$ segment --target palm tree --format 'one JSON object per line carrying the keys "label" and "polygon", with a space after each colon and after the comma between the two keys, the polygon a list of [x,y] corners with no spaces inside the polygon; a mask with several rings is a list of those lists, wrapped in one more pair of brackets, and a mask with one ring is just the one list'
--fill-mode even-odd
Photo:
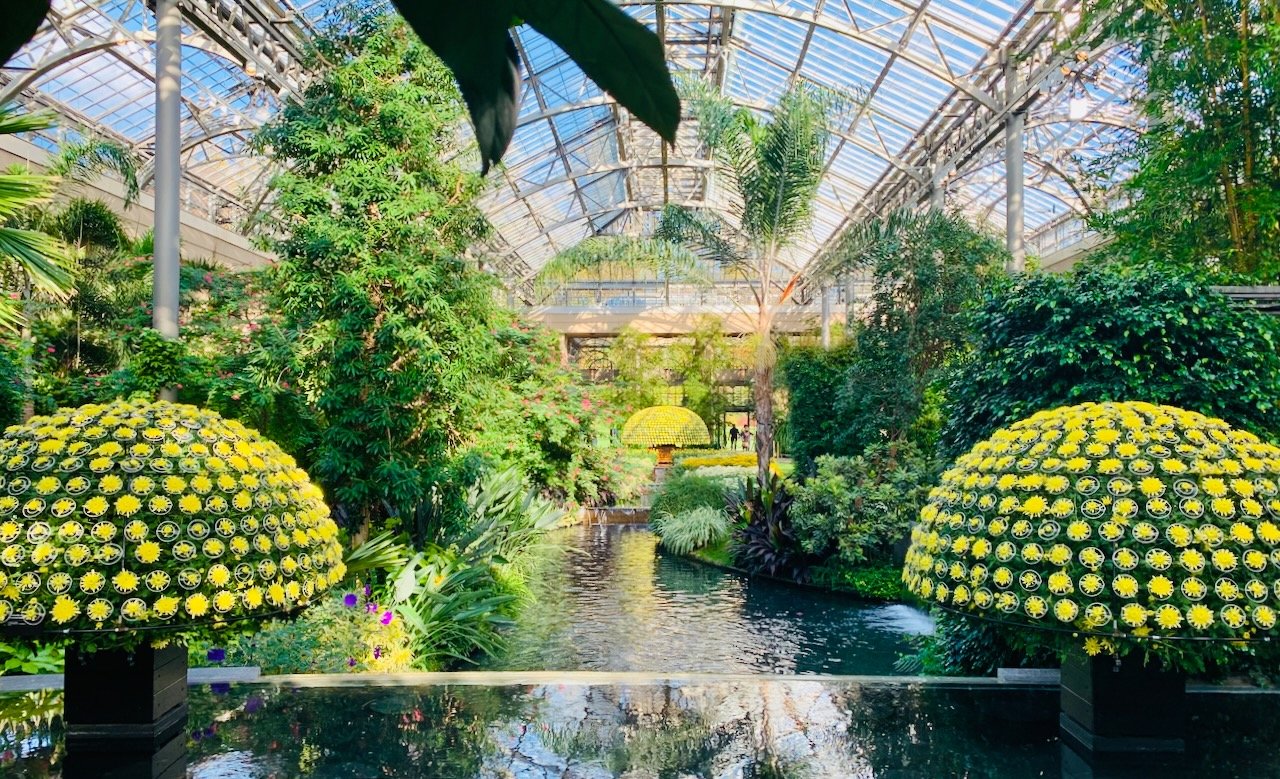
{"label": "palm tree", "polygon": [[[21,166],[14,166],[0,174],[0,271],[13,286],[8,290],[10,294],[0,297],[0,328],[17,332],[26,320],[24,305],[32,294],[38,293],[57,299],[65,299],[71,289],[72,279],[68,254],[64,245],[55,238],[41,231],[20,226],[23,218],[52,198],[58,182],[58,177],[33,173]],[[51,118],[44,114],[19,114],[14,106],[0,107],[0,135],[37,131],[51,127]]]}
{"label": "palm tree", "polygon": [[667,277],[696,278],[710,267],[719,267],[725,275],[746,284],[751,290],[749,313],[756,338],[753,372],[758,479],[767,482],[774,440],[773,385],[777,357],[772,335],[777,313],[788,303],[801,278],[800,272],[782,264],[783,253],[807,230],[826,158],[829,135],[828,128],[834,116],[857,104],[859,99],[798,82],[781,95],[768,120],[734,103],[705,82],[691,81],[684,84],[684,100],[698,124],[698,137],[718,162],[717,173],[734,192],[730,214],[667,205],[653,238],[595,237],[553,259],[539,275],[545,280],[566,280],[590,268],[620,262],[654,265]]}

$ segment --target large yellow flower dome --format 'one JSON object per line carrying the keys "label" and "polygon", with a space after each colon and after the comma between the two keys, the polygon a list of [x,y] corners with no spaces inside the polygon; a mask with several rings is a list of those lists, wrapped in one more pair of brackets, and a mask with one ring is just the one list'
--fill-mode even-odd
{"label": "large yellow flower dome", "polygon": [[0,623],[9,630],[118,632],[138,628],[225,624],[291,610],[304,605],[341,579],[345,571],[336,529],[319,490],[278,446],[240,423],[196,407],[165,402],[116,402],[63,410],[6,429],[0,441]]}
{"label": "large yellow flower dome", "polygon": [[684,407],[665,405],[645,408],[632,415],[625,423],[621,435],[624,444],[649,448],[660,447],[684,447],[706,445],[711,441],[706,425],[698,415]]}
{"label": "large yellow flower dome", "polygon": [[999,431],[958,459],[932,492],[913,534],[903,576],[909,590],[927,601],[992,618],[1088,634],[1123,639],[1190,636],[1238,640],[1260,637],[1274,630],[1280,605],[1280,497],[1277,493],[1280,449],[1219,420],[1168,406],[1129,402],[1076,405],[1042,412]]}

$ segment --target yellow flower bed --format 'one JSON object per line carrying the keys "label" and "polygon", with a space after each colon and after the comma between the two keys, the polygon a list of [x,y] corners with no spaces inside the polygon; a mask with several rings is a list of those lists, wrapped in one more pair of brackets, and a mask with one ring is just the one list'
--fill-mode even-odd
{"label": "yellow flower bed", "polygon": [[278,446],[237,422],[187,404],[119,401],[64,410],[7,428],[0,440],[0,624],[45,630],[118,631],[136,627],[227,623],[301,607],[342,579],[345,572],[337,531],[319,490]]}
{"label": "yellow flower bed", "polygon": [[904,573],[905,584],[918,596],[953,609],[1086,635],[1088,652],[1114,650],[1116,641],[1185,636],[1241,640],[1273,635],[1280,606],[1280,449],[1221,421],[1171,407],[1131,402],[1079,405],[1042,412],[999,431],[959,458],[932,492],[913,533]]}
{"label": "yellow flower bed", "polygon": [[704,467],[726,466],[737,467],[753,467],[757,465],[757,457],[755,453],[748,452],[744,453],[732,453],[709,455],[701,455],[686,457],[678,459],[678,463],[682,468],[690,469]]}

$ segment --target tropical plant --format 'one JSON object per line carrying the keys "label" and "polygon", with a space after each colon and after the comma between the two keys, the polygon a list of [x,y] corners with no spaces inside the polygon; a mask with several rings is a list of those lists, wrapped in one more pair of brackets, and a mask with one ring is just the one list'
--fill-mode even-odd
{"label": "tropical plant", "polygon": [[544,278],[571,278],[595,264],[624,260],[660,267],[664,273],[699,280],[709,277],[708,269],[717,268],[724,276],[749,286],[753,305],[746,311],[754,327],[753,387],[756,419],[757,478],[766,482],[774,439],[774,371],[777,359],[773,338],[774,320],[799,285],[800,273],[785,262],[785,254],[808,226],[819,181],[826,158],[829,121],[855,101],[799,81],[781,95],[767,122],[754,111],[738,106],[705,82],[693,79],[685,84],[685,101],[698,123],[698,140],[710,148],[718,164],[716,171],[736,193],[739,204],[729,216],[672,205],[665,207],[653,238],[594,238],[552,261],[541,272]]}
{"label": "tropical plant", "polygon": [[402,619],[414,663],[420,668],[436,670],[497,653],[504,643],[498,628],[508,625],[519,594],[511,590],[511,582],[519,580],[520,558],[563,518],[563,512],[533,492],[517,469],[509,468],[482,476],[467,492],[465,527],[459,528],[438,527],[442,535],[412,549],[385,533],[369,540],[348,558],[353,569],[370,575],[379,570],[385,575],[381,583],[372,586],[372,601],[385,611],[384,620]]}
{"label": "tropical plant", "polygon": [[974,348],[971,356],[957,372],[946,393],[945,423],[940,444],[948,457],[958,456],[997,428],[1046,408],[1083,401],[1138,400],[1169,404],[1221,418],[1238,427],[1269,437],[1280,431],[1280,323],[1257,311],[1237,308],[1198,279],[1155,266],[1089,265],[1065,274],[1029,274],[991,290],[973,317]]}
{"label": "tropical plant", "polygon": [[788,452],[795,460],[798,473],[813,474],[818,458],[824,455],[848,454],[857,451],[847,440],[849,429],[837,410],[841,388],[859,354],[855,343],[847,341],[829,350],[814,346],[798,346],[785,350],[778,365],[781,378],[788,391]]}
{"label": "tropical plant", "polygon": [[1090,223],[1112,239],[1102,252],[1132,263],[1156,262],[1185,269],[1212,270],[1216,275],[1274,283],[1280,275],[1280,145],[1274,129],[1280,105],[1280,20],[1274,2],[1249,3],[1236,0],[1202,0],[1196,3],[1102,0],[1088,5],[1091,16],[1080,28],[1097,30],[1098,39],[1081,42],[1084,49],[1121,42],[1132,59],[1134,72],[1143,82],[1138,99],[1144,130],[1131,136],[1095,165],[1099,187],[1115,187],[1116,208],[1096,211]]}
{"label": "tropical plant", "polygon": [[1250,641],[1273,639],[1280,614],[1280,598],[1264,572],[1273,567],[1272,549],[1280,543],[1280,493],[1275,480],[1280,470],[1280,449],[1219,420],[1173,407],[1134,402],[1073,405],[1040,412],[999,430],[956,460],[921,511],[902,576],[909,589],[927,602],[1021,627],[1018,635],[1024,643],[1062,650],[1083,647],[1089,655],[1142,652],[1193,673],[1238,649],[1251,652]]}
{"label": "tropical plant", "polygon": [[730,535],[730,524],[724,510],[705,506],[685,511],[678,514],[661,513],[653,514],[650,523],[663,547],[678,555],[686,555],[695,550],[725,541]]}
{"label": "tropical plant", "polygon": [[760,574],[801,582],[805,581],[815,558],[804,550],[788,515],[792,500],[788,483],[780,477],[772,476],[762,487],[760,482],[753,480],[743,483],[731,497],[729,514],[736,519],[730,549],[734,562],[751,574]]}
{"label": "tropical plant", "polygon": [[894,544],[906,538],[924,503],[936,472],[930,459],[908,442],[874,445],[856,457],[823,456],[818,459],[816,474],[792,489],[793,501],[789,517],[805,551],[840,567],[853,568],[870,563],[886,564],[892,561]]}
{"label": "tropical plant", "polygon": [[723,321],[715,316],[703,315],[698,317],[690,333],[669,349],[668,361],[671,368],[680,378],[683,404],[699,415],[712,433],[714,442],[722,444],[724,413],[728,407],[728,401],[720,386],[723,374],[734,366],[733,344],[725,334]]}
{"label": "tropical plant", "polygon": [[699,508],[711,508],[723,512],[727,507],[728,491],[732,484],[731,480],[705,476],[688,471],[677,471],[668,475],[658,488],[651,501],[651,517],[663,514],[678,515]]}
{"label": "tropical plant", "polygon": [[602,390],[602,397],[611,407],[628,414],[640,409],[661,404],[668,385],[664,371],[667,354],[665,349],[656,345],[652,336],[628,324],[610,342],[605,354],[612,375]]}
{"label": "tropical plant", "polygon": [[[72,279],[70,259],[65,246],[55,238],[43,231],[16,226],[28,213],[50,201],[58,181],[54,176],[32,173],[20,166],[15,166],[0,175],[0,272],[5,280],[4,287],[13,294],[0,296],[0,328],[16,331],[27,319],[23,309],[32,294],[37,293],[59,300],[66,299],[71,289]],[[0,106],[0,136],[47,129],[53,122],[48,114],[20,114],[14,106]]]}
{"label": "tropical plant", "polygon": [[975,229],[963,216],[934,210],[919,212],[905,210],[860,223],[844,233],[832,251],[817,261],[817,275],[832,275],[853,269],[868,270],[874,279],[869,311],[850,331],[857,347],[835,392],[835,414],[842,454],[856,454],[877,442],[901,440],[911,434],[923,410],[928,391],[968,347],[969,335],[965,313],[978,301],[985,282],[1004,267],[1007,253],[996,239]]}

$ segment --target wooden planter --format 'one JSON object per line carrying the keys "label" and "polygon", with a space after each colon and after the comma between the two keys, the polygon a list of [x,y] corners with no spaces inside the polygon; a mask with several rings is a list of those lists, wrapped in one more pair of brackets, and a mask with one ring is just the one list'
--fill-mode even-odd
{"label": "wooden planter", "polygon": [[1090,657],[1081,650],[1076,650],[1062,663],[1060,733],[1064,742],[1084,754],[1180,753],[1185,749],[1184,734],[1186,717],[1185,674],[1146,666],[1140,656],[1132,655],[1119,660],[1111,656]]}

